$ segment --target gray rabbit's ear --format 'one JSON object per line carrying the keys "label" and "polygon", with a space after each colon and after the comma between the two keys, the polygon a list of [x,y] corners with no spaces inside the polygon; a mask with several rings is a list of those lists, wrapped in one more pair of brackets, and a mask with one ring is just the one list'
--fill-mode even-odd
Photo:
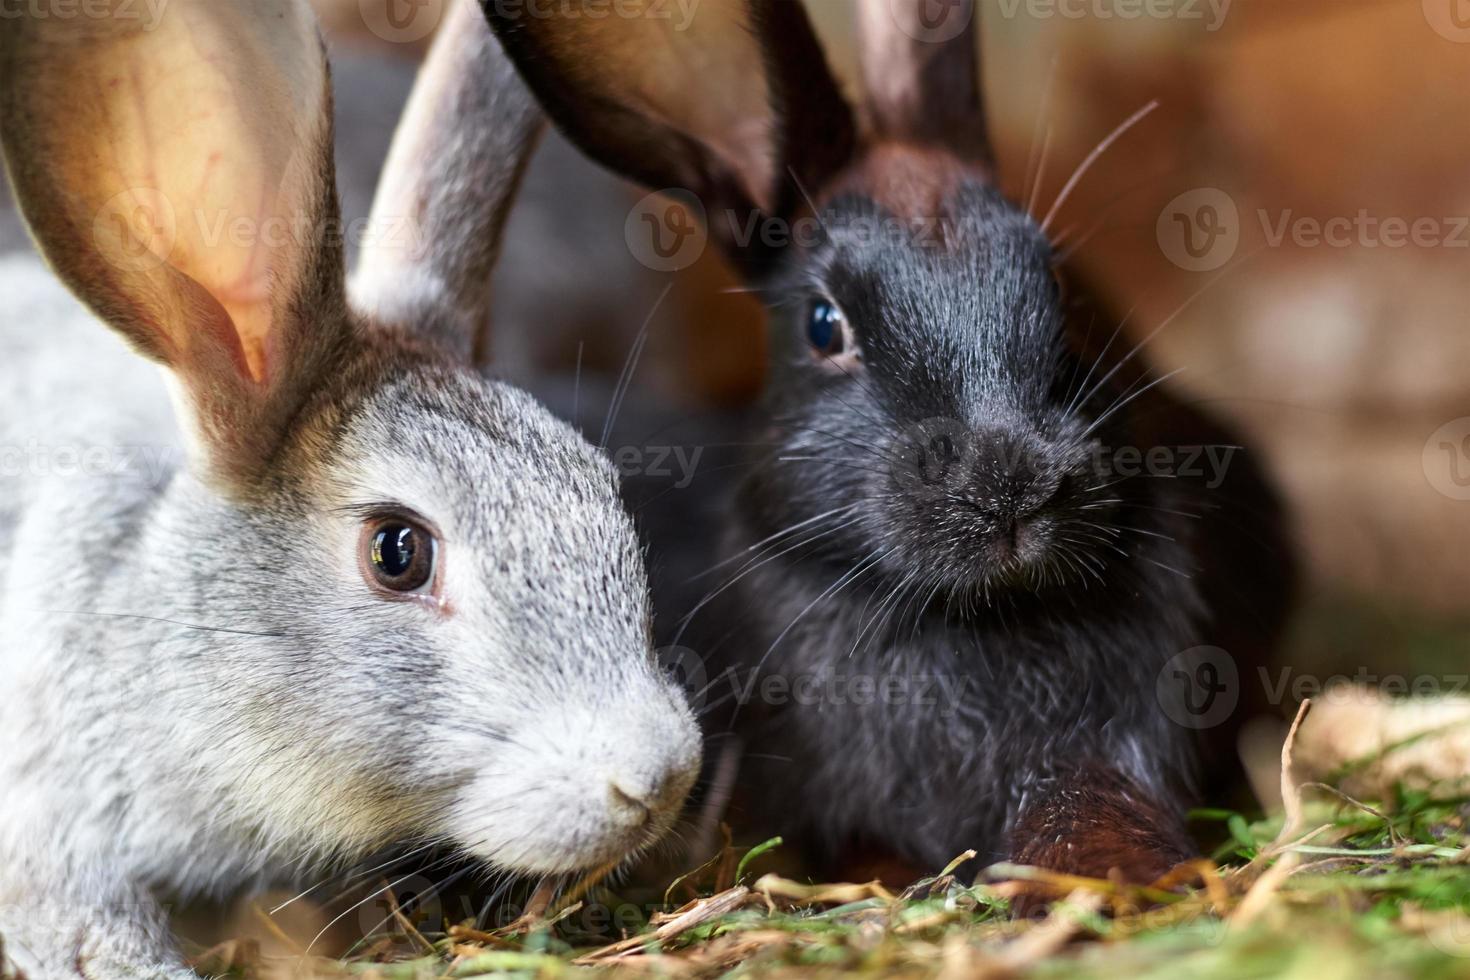
{"label": "gray rabbit's ear", "polygon": [[972,0],[858,0],[859,42],[868,121],[877,139],[943,147],[970,161],[989,164],[993,158],[982,97],[979,46],[979,13]]}
{"label": "gray rabbit's ear", "polygon": [[711,234],[746,271],[757,272],[771,256],[749,233],[754,212],[788,218],[852,158],[856,141],[852,113],[831,74],[800,0],[704,0],[685,16],[674,4],[646,4],[604,16],[571,9],[560,14],[535,11],[533,4],[481,0],[505,48],[556,124],[587,153],[612,169],[655,190],[680,190],[698,197],[709,213]]}
{"label": "gray rabbit's ear", "polygon": [[331,154],[331,98],[322,43],[306,0],[170,0],[152,20],[116,4],[106,17],[59,18],[42,12],[23,13],[0,32],[0,138],[16,195],[40,249],[61,279],[100,317],[146,355],[172,369],[184,414],[208,470],[235,478],[268,460],[329,352],[347,335],[341,247]]}
{"label": "gray rabbit's ear", "polygon": [[374,204],[370,228],[351,291],[354,306],[377,321],[422,331],[465,359],[488,360],[491,280],[505,225],[527,163],[545,126],[540,109],[501,49],[474,0],[451,0],[451,10],[420,73],[392,147]]}

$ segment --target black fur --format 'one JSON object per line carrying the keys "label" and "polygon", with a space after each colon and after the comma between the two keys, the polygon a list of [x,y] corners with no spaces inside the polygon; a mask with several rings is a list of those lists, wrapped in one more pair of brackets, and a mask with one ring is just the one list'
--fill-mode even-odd
{"label": "black fur", "polygon": [[[839,198],[823,211],[824,241],[792,259],[773,289],[773,370],[761,441],[734,508],[727,577],[736,581],[701,619],[720,652],[712,701],[741,692],[711,715],[740,733],[747,747],[739,798],[768,830],[803,836],[825,858],[877,844],[934,871],[969,847],[992,859],[1008,854],[1008,832],[1027,804],[1047,795],[1054,780],[1084,767],[1115,772],[1161,803],[1176,822],[1200,786],[1193,732],[1173,722],[1181,706],[1160,704],[1157,680],[1171,658],[1195,647],[1230,642],[1238,659],[1259,660],[1284,611],[1290,572],[1275,502],[1252,463],[1237,454],[1221,488],[1174,473],[1120,478],[1105,465],[1112,448],[1152,449],[1165,429],[1227,445],[1195,412],[1156,393],[1130,360],[1105,382],[1126,346],[1097,362],[1067,325],[1079,319],[1054,275],[1049,244],[1033,222],[978,178],[951,195],[945,248],[922,236],[884,235],[865,241],[850,231],[895,218],[861,195]],[[846,313],[862,358],[844,363],[814,353],[806,339],[805,316],[817,297],[834,299]],[[1222,536],[1257,562],[1206,577],[1203,570]],[[1234,576],[1253,579],[1261,588],[1238,615],[1239,597],[1205,588]]]}
{"label": "black fur", "polygon": [[[970,847],[986,858],[1009,854],[1087,873],[1152,875],[1188,853],[1182,809],[1226,751],[1201,762],[1179,673],[1188,679],[1198,646],[1224,647],[1242,676],[1269,651],[1290,599],[1292,572],[1278,500],[1250,457],[1231,449],[1224,473],[1191,473],[1193,447],[1237,447],[1233,434],[1158,387],[1114,327],[1058,276],[1045,231],[994,189],[979,90],[977,4],[949,4],[964,29],[943,45],[918,41],[897,26],[918,4],[861,0],[868,131],[859,136],[797,0],[732,0],[719,6],[741,29],[661,33],[490,14],[510,53],[558,126],[602,162],[651,187],[674,187],[700,198],[726,255],[769,297],[774,362],[755,447],[726,521],[726,564],[680,638],[709,659],[700,688],[714,739],[733,731],[747,744],[738,803],[769,830],[803,835],[830,858],[851,845],[881,845],[934,870]],[[824,357],[808,343],[807,316],[817,300],[834,301],[847,315],[850,348]],[[787,222],[794,245],[752,256],[727,230],[751,219]],[[1052,828],[1098,828],[1098,813],[1136,813],[1139,823],[1070,846]],[[681,45],[662,65],[682,84],[650,86],[625,69]],[[771,98],[728,115],[729,95],[760,80]],[[742,44],[760,52],[765,79],[735,77]],[[689,583],[657,593],[663,623]],[[774,173],[780,192],[731,195],[730,186],[760,187]],[[653,541],[655,565],[691,535]],[[1222,745],[1251,702],[1212,729]]]}

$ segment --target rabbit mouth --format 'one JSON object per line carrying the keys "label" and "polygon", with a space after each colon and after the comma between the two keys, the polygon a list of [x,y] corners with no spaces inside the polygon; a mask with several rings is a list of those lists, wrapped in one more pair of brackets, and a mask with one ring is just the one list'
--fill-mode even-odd
{"label": "rabbit mouth", "polygon": [[510,848],[471,848],[470,853],[488,866],[521,875],[588,875],[602,877],[633,865],[667,836],[675,821],[674,815],[659,815],[636,827],[601,833],[571,832],[563,839]]}

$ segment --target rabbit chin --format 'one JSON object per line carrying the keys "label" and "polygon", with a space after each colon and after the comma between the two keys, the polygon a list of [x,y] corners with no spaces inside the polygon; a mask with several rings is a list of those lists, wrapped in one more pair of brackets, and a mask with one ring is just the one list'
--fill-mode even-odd
{"label": "rabbit chin", "polygon": [[[517,808],[515,814],[502,814],[477,826],[472,819],[464,823],[461,840],[474,842],[466,847],[466,854],[492,868],[519,874],[536,875],[588,872],[637,858],[663,836],[672,820],[661,825],[643,824],[632,826],[606,817],[584,801],[569,799],[560,804],[549,800]],[[469,810],[483,812],[485,808],[471,805]]]}

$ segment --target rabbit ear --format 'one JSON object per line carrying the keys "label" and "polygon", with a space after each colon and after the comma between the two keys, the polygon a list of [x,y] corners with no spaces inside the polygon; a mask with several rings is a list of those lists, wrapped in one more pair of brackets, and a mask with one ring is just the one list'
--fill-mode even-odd
{"label": "rabbit ear", "polygon": [[768,257],[755,240],[741,234],[753,210],[784,218],[853,157],[856,136],[851,110],[838,89],[800,0],[704,0],[682,24],[673,4],[648,4],[622,16],[535,15],[532,6],[481,0],[502,42],[554,121],[589,154],[611,168],[653,189],[678,189],[695,194],[709,211],[711,234],[749,271],[760,267]]}
{"label": "rabbit ear", "polygon": [[946,147],[968,160],[985,163],[993,160],[982,97],[979,52],[979,14],[972,0],[859,0],[859,40],[868,118],[877,139]]}
{"label": "rabbit ear", "polygon": [[505,224],[528,160],[545,126],[540,109],[497,42],[474,0],[451,0],[452,8],[425,63],[393,143],[375,201],[369,238],[353,280],[353,304],[379,321],[421,330],[467,360],[487,360],[491,280]]}
{"label": "rabbit ear", "polygon": [[22,15],[0,32],[0,137],[19,203],[42,251],[60,277],[102,318],[146,355],[172,368],[196,439],[219,469],[239,471],[268,458],[323,357],[347,333],[341,248],[332,166],[330,90],[320,38],[306,0],[172,0],[152,24],[115,13],[104,19]]}

